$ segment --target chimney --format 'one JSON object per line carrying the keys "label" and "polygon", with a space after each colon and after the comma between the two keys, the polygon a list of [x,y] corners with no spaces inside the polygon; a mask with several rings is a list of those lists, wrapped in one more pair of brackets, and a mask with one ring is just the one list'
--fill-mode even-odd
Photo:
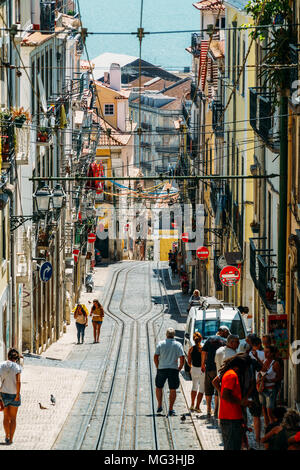
{"label": "chimney", "polygon": [[108,72],[104,72],[104,83],[109,83],[109,73]]}
{"label": "chimney", "polygon": [[121,89],[121,72],[120,65],[115,63],[112,63],[110,69],[110,87],[113,89],[117,91],[120,91]]}

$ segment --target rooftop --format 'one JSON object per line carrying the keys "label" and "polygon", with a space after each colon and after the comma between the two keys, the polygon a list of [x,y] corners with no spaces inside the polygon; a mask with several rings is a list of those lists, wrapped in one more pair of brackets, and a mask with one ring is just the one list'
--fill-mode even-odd
{"label": "rooftop", "polygon": [[219,11],[220,9],[223,11],[225,11],[225,7],[224,6],[223,1],[217,0],[200,0],[202,1],[193,4],[194,7],[199,10],[208,11]]}

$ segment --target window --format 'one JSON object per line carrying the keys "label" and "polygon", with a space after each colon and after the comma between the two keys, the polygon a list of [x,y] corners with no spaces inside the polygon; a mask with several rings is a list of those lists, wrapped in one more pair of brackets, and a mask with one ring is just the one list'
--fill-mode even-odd
{"label": "window", "polygon": [[107,115],[114,115],[114,104],[105,104],[104,110],[104,114]]}
{"label": "window", "polygon": [[196,320],[194,327],[194,332],[200,332],[203,338],[207,338],[208,336],[215,335],[220,325],[221,324],[228,327],[232,334],[238,335],[240,339],[245,339],[245,333],[241,319],[223,320],[221,316],[221,319],[208,319],[204,321],[202,320]]}

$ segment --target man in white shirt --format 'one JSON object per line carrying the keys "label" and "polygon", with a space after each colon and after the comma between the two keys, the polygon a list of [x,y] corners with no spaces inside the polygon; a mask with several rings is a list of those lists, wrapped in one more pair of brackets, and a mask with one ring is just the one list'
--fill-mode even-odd
{"label": "man in white shirt", "polygon": [[217,369],[217,374],[219,374],[221,368],[225,360],[237,354],[237,350],[239,346],[239,336],[231,334],[227,337],[227,341],[226,345],[221,347],[217,349],[215,356],[215,361]]}

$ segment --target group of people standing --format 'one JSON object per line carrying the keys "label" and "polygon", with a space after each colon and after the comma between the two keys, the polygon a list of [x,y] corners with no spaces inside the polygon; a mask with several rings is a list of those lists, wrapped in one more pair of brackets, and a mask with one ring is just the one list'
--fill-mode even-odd
{"label": "group of people standing", "polygon": [[[211,417],[212,398],[214,394],[214,417],[220,425],[225,450],[240,450],[244,448],[249,448],[247,436],[248,429],[248,411],[252,415],[256,440],[258,444],[271,449],[287,449],[292,445],[297,448],[297,440],[295,436],[300,429],[300,414],[294,410],[287,410],[281,406],[277,406],[277,400],[280,393],[283,374],[283,363],[277,348],[271,344],[271,336],[265,335],[261,340],[256,334],[250,334],[246,339],[247,347],[245,352],[238,353],[239,343],[239,337],[231,334],[226,326],[221,326],[216,334],[208,338],[201,347],[202,338],[199,332],[194,333],[195,346],[190,349],[188,356],[188,362],[191,368],[192,385],[191,398],[191,411],[200,412],[200,404],[205,393],[207,406],[207,416]],[[265,436],[261,438],[261,418],[262,414],[264,418],[264,426]],[[291,445],[290,437],[294,439]]]}
{"label": "group of people standing", "polygon": [[[76,323],[77,333],[77,344],[83,344],[84,342],[85,330],[88,325],[88,318],[89,312],[84,304],[79,304],[75,307],[74,314],[74,318]],[[100,332],[104,317],[104,311],[103,307],[97,299],[93,299],[93,304],[91,308],[90,315],[92,319],[94,338],[94,343],[99,343]]]}
{"label": "group of people standing", "polygon": [[[225,450],[234,450],[249,449],[247,433],[253,430],[248,427],[249,413],[252,415],[256,440],[260,447],[270,450],[300,450],[300,414],[295,410],[286,408],[277,404],[281,400],[280,395],[283,372],[283,363],[277,348],[272,344],[270,335],[264,335],[261,340],[256,334],[250,334],[246,339],[247,346],[245,352],[238,352],[240,341],[238,336],[231,333],[226,325],[220,327],[216,334],[207,338],[203,346],[201,333],[195,332],[193,336],[195,345],[189,349],[187,361],[191,369],[192,386],[190,411],[201,413],[200,407],[203,396],[206,395],[207,417],[212,419],[212,399],[214,395],[214,416],[216,424],[220,426]],[[170,391],[168,416],[172,416],[176,414],[173,408],[176,398],[176,391],[180,386],[179,373],[183,367],[185,358],[182,345],[175,338],[175,331],[172,327],[166,331],[166,338],[158,343],[155,351],[154,360],[157,369],[156,380],[157,413],[162,413],[162,400],[164,383],[168,381]],[[261,417],[264,416],[264,437],[262,433]]]}

